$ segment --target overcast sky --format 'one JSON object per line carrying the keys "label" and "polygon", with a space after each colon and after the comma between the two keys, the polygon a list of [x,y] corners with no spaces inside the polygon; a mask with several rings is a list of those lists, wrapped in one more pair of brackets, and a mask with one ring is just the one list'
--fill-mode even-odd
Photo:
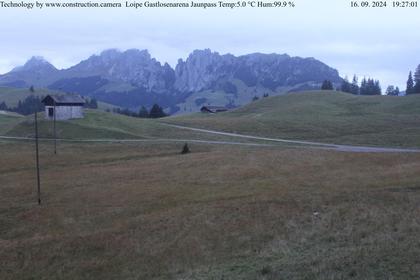
{"label": "overcast sky", "polygon": [[380,80],[384,89],[389,83],[405,88],[408,72],[420,64],[420,34],[420,9],[349,9],[349,0],[295,0],[297,7],[293,9],[199,9],[195,8],[167,9],[161,8],[137,9],[57,9],[33,10],[0,8],[0,73],[8,72],[14,67],[22,64],[33,55],[43,56],[58,68],[67,68],[107,48],[118,48],[122,50],[131,48],[148,49],[153,57],[162,62],[167,62],[174,66],[179,58],[185,59],[192,50],[197,49],[209,48],[222,54],[227,53],[238,55],[255,52],[270,53],[287,53],[293,56],[314,57],[337,69],[343,77],[347,75],[371,76]]}

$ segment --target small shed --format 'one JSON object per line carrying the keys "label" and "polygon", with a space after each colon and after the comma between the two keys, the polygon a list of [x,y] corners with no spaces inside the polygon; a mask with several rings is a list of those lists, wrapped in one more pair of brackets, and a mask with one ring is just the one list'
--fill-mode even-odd
{"label": "small shed", "polygon": [[53,120],[55,115],[55,120],[66,120],[79,118],[83,118],[83,108],[85,101],[81,96],[75,95],[48,95],[41,101],[45,106],[45,118],[48,119]]}
{"label": "small shed", "polygon": [[219,106],[203,106],[200,111],[204,113],[216,113],[225,112],[229,110],[225,107]]}

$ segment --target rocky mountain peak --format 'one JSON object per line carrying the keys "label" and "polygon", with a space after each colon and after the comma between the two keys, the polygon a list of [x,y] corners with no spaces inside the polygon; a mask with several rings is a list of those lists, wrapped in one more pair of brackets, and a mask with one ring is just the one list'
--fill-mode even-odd
{"label": "rocky mountain peak", "polygon": [[329,79],[334,82],[339,82],[340,78],[337,71],[331,68],[319,61],[312,58],[291,57],[286,54],[270,54],[254,53],[237,57],[230,54],[221,55],[217,52],[213,52],[209,49],[193,51],[185,61],[180,60],[175,70],[176,76],[175,88],[182,92],[194,92],[218,88],[218,84],[223,83],[228,80],[232,81],[237,80],[242,81],[247,87],[261,86],[274,91],[279,88],[284,88],[307,82],[320,83],[325,79]]}
{"label": "rocky mountain peak", "polygon": [[163,92],[171,88],[174,80],[173,74],[174,70],[169,65],[163,66],[156,59],[152,58],[148,50],[129,49],[123,52],[116,49],[109,49],[102,52],[98,55],[94,55],[75,66],[63,72],[69,76],[99,76],[102,78],[114,83],[123,83],[127,85],[138,87],[148,91],[159,92]]}
{"label": "rocky mountain peak", "polygon": [[27,87],[31,85],[69,91],[95,97],[100,100],[112,103],[119,106],[134,107],[141,105],[150,105],[157,102],[166,106],[171,107],[173,111],[182,110],[191,112],[195,110],[202,104],[207,103],[222,105],[237,106],[248,103],[253,97],[265,94],[274,95],[289,91],[295,91],[318,88],[324,80],[329,80],[338,85],[341,81],[338,71],[313,58],[292,57],[286,54],[275,54],[253,53],[245,55],[235,56],[231,54],[220,54],[209,49],[195,50],[184,60],[180,59],[174,70],[168,63],[162,64],[150,55],[149,50],[130,49],[123,51],[116,49],[109,49],[93,55],[68,69],[58,70],[42,57],[33,57],[24,65],[4,75],[0,75],[0,85],[18,87]]}
{"label": "rocky mountain peak", "polygon": [[229,73],[234,62],[235,57],[229,54],[221,55],[217,52],[213,52],[209,49],[202,50],[194,50],[188,57],[185,62],[181,59],[175,68],[175,72],[177,79],[174,86],[181,92],[190,92],[199,91],[207,88],[213,84],[218,80],[223,78]]}
{"label": "rocky mountain peak", "polygon": [[140,61],[146,61],[153,60],[148,50],[130,49],[127,50],[123,52],[117,49],[109,49],[101,52],[100,55],[97,55],[91,56],[90,60],[91,59],[97,59],[103,62],[103,63],[107,63],[118,62],[118,60],[130,60],[139,62]]}
{"label": "rocky mountain peak", "polygon": [[12,72],[32,71],[33,72],[47,72],[58,71],[55,67],[44,58],[40,56],[34,56],[31,58],[22,66],[17,67],[12,70]]}
{"label": "rocky mountain peak", "polygon": [[120,51],[117,49],[108,49],[103,51],[98,55],[94,55],[90,57],[91,59],[95,57],[99,57],[103,59],[104,60],[108,60],[108,61],[116,59],[121,55],[121,51]]}

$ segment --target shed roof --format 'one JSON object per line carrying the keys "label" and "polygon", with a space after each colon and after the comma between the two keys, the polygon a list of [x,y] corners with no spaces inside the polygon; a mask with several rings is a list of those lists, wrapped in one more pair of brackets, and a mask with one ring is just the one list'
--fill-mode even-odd
{"label": "shed roof", "polygon": [[223,112],[228,111],[228,108],[221,106],[203,106],[201,109],[202,112],[212,112],[210,113]]}
{"label": "shed roof", "polygon": [[84,105],[85,101],[81,96],[77,95],[73,95],[67,94],[69,95],[48,95],[41,101],[46,105],[53,105],[54,103],[57,105]]}
{"label": "shed roof", "polygon": [[222,106],[202,106],[208,108],[208,109],[217,110],[227,110],[227,108]]}

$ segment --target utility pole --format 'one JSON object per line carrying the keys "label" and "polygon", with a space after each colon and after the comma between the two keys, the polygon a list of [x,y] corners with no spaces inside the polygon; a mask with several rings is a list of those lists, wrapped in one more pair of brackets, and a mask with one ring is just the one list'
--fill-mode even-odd
{"label": "utility pole", "polygon": [[53,125],[54,141],[54,153],[56,156],[57,152],[57,144],[56,127],[56,102],[54,99],[54,113],[53,118],[54,116]]}
{"label": "utility pole", "polygon": [[40,182],[40,178],[39,159],[39,154],[38,135],[38,123],[37,112],[35,112],[35,135],[36,153],[36,161],[37,179],[37,189],[38,201],[38,205],[41,205],[41,197]]}

